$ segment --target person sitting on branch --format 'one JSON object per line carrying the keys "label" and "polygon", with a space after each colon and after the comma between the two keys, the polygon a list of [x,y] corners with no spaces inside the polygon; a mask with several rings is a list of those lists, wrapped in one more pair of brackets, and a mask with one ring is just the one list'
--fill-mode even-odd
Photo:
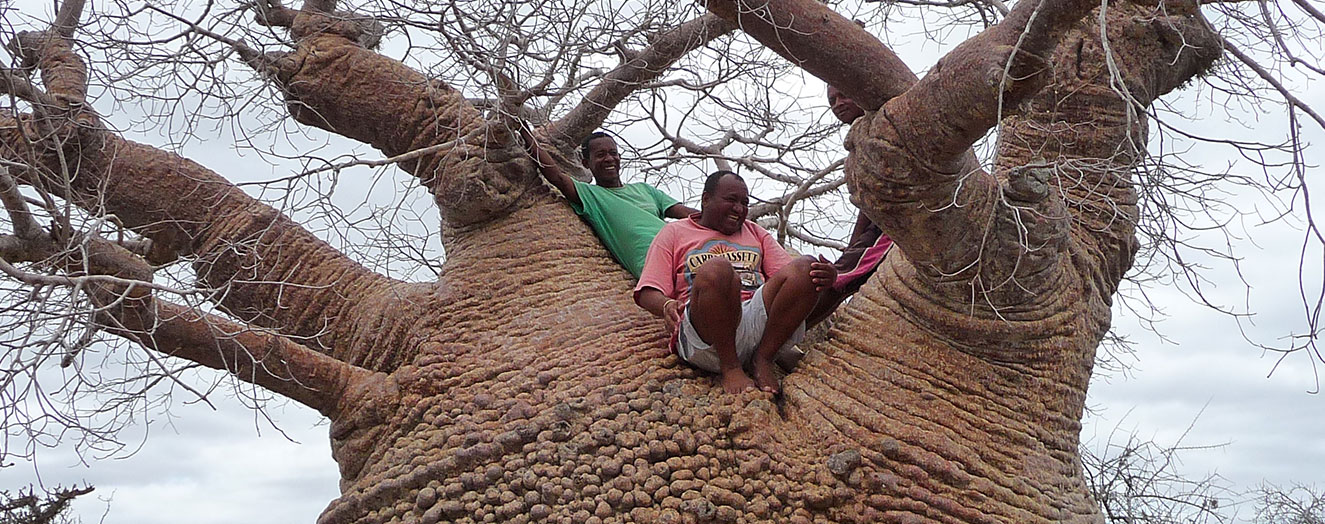
{"label": "person sitting on branch", "polygon": [[[672,349],[681,359],[701,369],[721,374],[721,384],[728,393],[737,393],[756,387],[776,395],[780,387],[773,363],[797,359],[801,353],[793,346],[804,336],[806,316],[837,277],[837,271],[827,260],[804,256],[792,258],[767,231],[747,219],[749,194],[744,179],[731,171],[717,171],[706,179],[699,213],[666,225],[654,240],[648,254],[643,273],[635,289],[635,303],[664,320],[672,336]],[[754,380],[742,369],[747,363],[752,369]]]}
{"label": "person sitting on branch", "polygon": [[581,160],[591,173],[597,186],[575,180],[562,171],[529,131],[522,128],[522,134],[530,154],[536,161],[543,177],[559,190],[571,205],[576,214],[584,218],[613,257],[637,279],[640,275],[650,243],[665,224],[664,218],[683,218],[698,211],[685,205],[654,187],[643,183],[623,184],[620,177],[620,156],[616,142],[609,134],[600,131],[590,134],[581,145]]}
{"label": "person sitting on branch", "polygon": [[[812,326],[826,319],[848,297],[858,291],[875,271],[892,244],[891,239],[860,210],[858,214],[848,245],[834,264],[838,272],[837,279],[809,316],[807,324]],[[831,112],[843,123],[849,125],[865,114],[864,110],[850,98],[832,86],[826,89]]]}

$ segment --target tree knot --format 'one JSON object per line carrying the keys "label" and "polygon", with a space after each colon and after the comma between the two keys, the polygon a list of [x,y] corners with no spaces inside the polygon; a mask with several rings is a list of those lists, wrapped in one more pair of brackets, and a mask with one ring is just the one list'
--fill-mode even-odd
{"label": "tree knot", "polygon": [[1035,162],[1027,165],[1014,168],[1008,173],[1008,180],[1004,188],[1004,195],[1011,200],[1028,203],[1036,203],[1041,201],[1049,195],[1050,181],[1054,173],[1053,165],[1042,162]]}

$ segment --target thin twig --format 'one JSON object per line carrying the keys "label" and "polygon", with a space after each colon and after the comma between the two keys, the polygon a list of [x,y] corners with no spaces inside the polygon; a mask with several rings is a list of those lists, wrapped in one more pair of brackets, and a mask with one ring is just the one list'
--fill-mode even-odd
{"label": "thin twig", "polygon": [[31,285],[75,287],[93,284],[140,287],[152,290],[166,292],[182,296],[187,295],[198,294],[199,290],[186,290],[140,280],[129,279],[107,275],[66,276],[58,275],[45,275],[27,272],[17,268],[4,259],[0,257],[0,272],[27,284]]}
{"label": "thin twig", "polygon": [[355,160],[304,171],[294,175],[277,179],[257,182],[238,183],[234,184],[239,187],[250,185],[262,185],[297,179],[328,171],[338,172],[346,168],[363,166],[370,167],[379,167],[411,160],[452,147],[459,143],[459,139],[414,150],[384,159],[372,160]]}
{"label": "thin twig", "polygon": [[1221,41],[1225,49],[1236,57],[1275,89],[1288,103],[1312,117],[1321,128],[1325,130],[1325,119],[1315,111],[1312,107],[1295,96],[1292,92],[1252,58],[1240,50],[1231,42],[1221,36]]}

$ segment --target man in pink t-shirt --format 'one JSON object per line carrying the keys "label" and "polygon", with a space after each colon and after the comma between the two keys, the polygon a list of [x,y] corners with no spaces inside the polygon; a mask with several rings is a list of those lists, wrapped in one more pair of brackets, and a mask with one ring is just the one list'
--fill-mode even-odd
{"label": "man in pink t-shirt", "polygon": [[[651,244],[639,282],[634,290],[637,305],[664,319],[673,336],[673,348],[680,358],[697,367],[720,374],[724,390],[732,394],[756,387],[775,394],[780,389],[773,362],[796,350],[792,347],[803,337],[806,318],[823,293],[831,288],[838,270],[828,261],[807,256],[793,259],[765,230],[747,219],[749,195],[742,178],[730,171],[718,171],[706,180],[699,213],[665,226]],[[742,368],[750,363],[754,380]]]}

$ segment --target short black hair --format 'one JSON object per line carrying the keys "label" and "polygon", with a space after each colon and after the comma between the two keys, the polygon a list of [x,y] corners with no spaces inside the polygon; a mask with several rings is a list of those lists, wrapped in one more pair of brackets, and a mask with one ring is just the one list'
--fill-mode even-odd
{"label": "short black hair", "polygon": [[703,193],[706,194],[713,192],[721,179],[725,176],[729,175],[735,177],[744,183],[744,179],[739,175],[733,171],[727,170],[718,170],[709,175],[706,179],[704,184]]}
{"label": "short black hair", "polygon": [[590,155],[590,143],[594,140],[600,138],[607,138],[615,140],[613,136],[603,131],[595,131],[586,137],[581,144],[581,161],[586,163]]}

